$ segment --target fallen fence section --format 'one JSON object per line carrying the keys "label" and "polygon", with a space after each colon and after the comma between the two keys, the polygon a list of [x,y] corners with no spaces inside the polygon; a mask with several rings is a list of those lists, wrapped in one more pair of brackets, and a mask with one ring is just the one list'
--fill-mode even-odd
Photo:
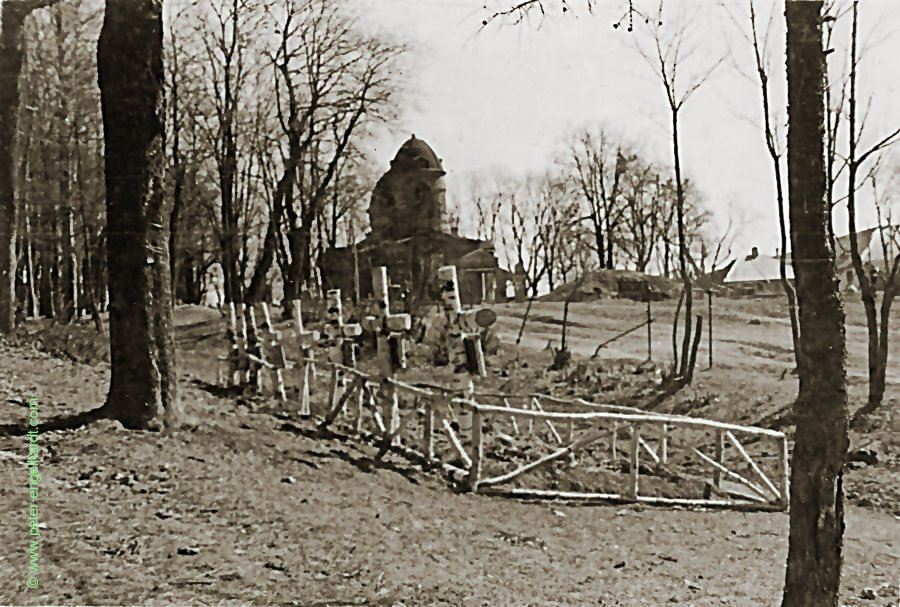
{"label": "fallen fence section", "polygon": [[345,424],[361,438],[379,445],[378,460],[391,450],[429,469],[442,469],[458,487],[477,493],[518,498],[639,503],[680,507],[728,508],[750,510],[785,510],[788,505],[788,444],[783,432],[679,415],[650,413],[634,408],[538,394],[520,395],[484,392],[462,396],[438,386],[413,385],[394,378],[383,378],[334,363],[323,363],[354,377],[353,382],[337,383],[333,372],[330,393],[335,395],[320,425]]}

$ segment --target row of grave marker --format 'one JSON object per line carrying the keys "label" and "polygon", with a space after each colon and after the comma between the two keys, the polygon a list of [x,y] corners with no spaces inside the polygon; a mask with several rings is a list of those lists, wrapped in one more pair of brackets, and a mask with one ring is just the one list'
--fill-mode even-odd
{"label": "row of grave marker", "polygon": [[[292,301],[295,328],[293,335],[285,336],[274,328],[268,303],[261,304],[264,321],[262,328],[257,325],[255,306],[229,303],[228,326],[229,352],[219,358],[219,382],[231,385],[247,385],[257,392],[263,392],[264,370],[270,374],[273,392],[283,401],[287,400],[283,370],[302,366],[299,411],[301,416],[309,416],[310,382],[315,376],[315,347],[324,347],[332,367],[332,392],[336,392],[338,385],[344,387],[348,380],[339,366],[355,368],[357,364],[358,338],[366,332],[374,342],[378,372],[383,379],[390,379],[407,367],[406,354],[413,319],[406,313],[394,313],[390,309],[387,267],[373,268],[374,306],[361,323],[345,323],[340,289],[333,289],[326,292],[326,322],[321,333],[304,329],[300,300]],[[443,311],[444,331],[450,343],[451,363],[456,370],[467,372],[460,379],[465,386],[472,386],[471,376],[485,377],[486,371],[480,331],[496,321],[496,314],[489,309],[463,311],[460,300],[456,266],[445,266],[438,269]],[[291,360],[286,352],[286,345],[292,356],[300,355],[297,361]]]}

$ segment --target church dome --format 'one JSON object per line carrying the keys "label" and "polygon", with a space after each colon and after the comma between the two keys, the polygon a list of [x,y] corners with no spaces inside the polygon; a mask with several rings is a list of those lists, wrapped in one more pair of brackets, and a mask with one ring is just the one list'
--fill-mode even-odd
{"label": "church dome", "polygon": [[395,164],[399,168],[416,168],[436,170],[443,172],[442,163],[433,150],[426,142],[412,135],[409,140],[402,144],[391,164],[392,168]]}

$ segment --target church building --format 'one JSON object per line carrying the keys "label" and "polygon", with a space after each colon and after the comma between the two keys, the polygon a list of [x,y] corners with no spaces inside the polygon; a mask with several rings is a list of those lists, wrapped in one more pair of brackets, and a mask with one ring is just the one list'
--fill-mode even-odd
{"label": "church building", "polygon": [[415,301],[438,300],[436,272],[441,265],[457,265],[461,300],[464,305],[505,301],[506,285],[513,275],[500,267],[491,242],[468,238],[459,235],[447,210],[446,199],[445,173],[441,161],[429,145],[414,135],[399,148],[388,170],[379,180],[373,190],[368,210],[370,230],[362,240],[348,247],[335,248],[324,252],[319,263],[324,289],[339,288],[348,296],[357,292],[362,299],[372,295],[371,267],[387,266],[391,284],[399,285]]}

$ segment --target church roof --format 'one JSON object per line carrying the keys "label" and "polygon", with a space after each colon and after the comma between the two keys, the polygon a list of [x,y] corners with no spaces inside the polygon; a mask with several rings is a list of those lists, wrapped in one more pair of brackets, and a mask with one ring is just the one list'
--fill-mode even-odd
{"label": "church roof", "polygon": [[492,250],[483,248],[479,248],[465,254],[456,261],[456,265],[461,269],[468,269],[472,270],[481,269],[487,269],[494,270],[498,268],[498,262]]}
{"label": "church roof", "polygon": [[391,163],[392,166],[399,162],[403,164],[416,164],[417,168],[434,169],[443,171],[442,163],[431,147],[424,141],[413,136],[401,145],[394,159]]}

